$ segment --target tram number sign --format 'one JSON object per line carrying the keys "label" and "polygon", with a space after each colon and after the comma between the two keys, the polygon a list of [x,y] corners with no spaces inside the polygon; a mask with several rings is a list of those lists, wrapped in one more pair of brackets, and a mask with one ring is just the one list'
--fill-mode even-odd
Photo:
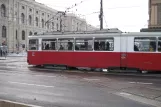
{"label": "tram number sign", "polygon": [[32,52],[32,56],[35,56],[35,52]]}

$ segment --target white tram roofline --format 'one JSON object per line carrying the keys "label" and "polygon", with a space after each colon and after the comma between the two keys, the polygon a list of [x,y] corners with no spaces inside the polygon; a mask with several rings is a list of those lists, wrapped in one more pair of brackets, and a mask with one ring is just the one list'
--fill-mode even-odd
{"label": "white tram roofline", "polygon": [[104,38],[108,37],[106,38],[111,37],[120,37],[121,34],[119,33],[114,33],[116,34],[112,33],[110,34],[75,34],[61,35],[45,35],[33,36],[29,36],[29,39],[35,39],[40,38],[44,39],[51,38],[91,38],[95,37],[100,38]]}
{"label": "white tram roofline", "polygon": [[48,39],[53,38],[91,38],[95,37],[97,38],[101,37],[99,38],[112,37],[120,37],[118,36],[125,37],[123,36],[128,37],[126,36],[133,37],[137,37],[135,36],[140,37],[154,37],[158,36],[156,37],[161,37],[161,32],[132,32],[128,33],[101,33],[85,34],[49,34],[51,35],[45,34],[34,36],[29,36],[29,39],[31,39],[44,38],[42,39],[46,38],[44,39],[50,38]]}

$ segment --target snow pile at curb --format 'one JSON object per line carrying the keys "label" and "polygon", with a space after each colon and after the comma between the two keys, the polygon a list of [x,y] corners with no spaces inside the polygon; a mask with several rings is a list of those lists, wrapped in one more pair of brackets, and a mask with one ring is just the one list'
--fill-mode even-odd
{"label": "snow pile at curb", "polygon": [[8,53],[9,54],[6,56],[11,57],[23,56],[27,56],[27,53]]}

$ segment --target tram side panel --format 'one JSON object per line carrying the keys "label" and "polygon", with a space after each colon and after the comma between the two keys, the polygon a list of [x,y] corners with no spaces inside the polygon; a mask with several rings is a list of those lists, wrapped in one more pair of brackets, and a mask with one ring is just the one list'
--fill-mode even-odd
{"label": "tram side panel", "polygon": [[[31,60],[28,62],[32,62],[29,64],[38,65],[50,64],[57,65],[64,65],[74,67],[85,67],[100,68],[117,67],[121,66],[120,65],[120,53],[118,52],[82,52],[84,51],[78,52],[68,52],[50,51],[43,51],[34,54],[36,55],[34,56],[32,56],[32,52],[29,52],[29,55]],[[36,54],[39,54],[39,56],[37,55]]]}
{"label": "tram side panel", "polygon": [[120,37],[114,37],[114,50],[110,51],[50,51],[46,50],[40,51],[29,51],[28,54],[29,64],[36,65],[52,64],[55,65],[65,65],[75,67],[84,67],[101,68],[118,67],[120,67]]}
{"label": "tram side panel", "polygon": [[73,62],[72,66],[79,67],[85,67],[100,68],[104,68],[115,67],[119,67],[120,65],[120,53],[118,52],[74,52],[73,58]]}
{"label": "tram side panel", "polygon": [[44,58],[43,59],[43,64],[47,64],[60,65],[65,65],[66,67],[66,65],[70,66],[74,63],[72,63],[74,57],[73,52],[68,51],[70,52],[64,51],[42,51],[41,53]]}
{"label": "tram side panel", "polygon": [[155,71],[161,71],[161,66],[160,61],[161,57],[161,53],[159,53],[153,52],[155,53],[151,52],[153,53],[143,53],[143,54],[142,60],[143,58],[142,67],[141,69],[143,70],[152,71],[154,70]]}
{"label": "tram side panel", "polygon": [[41,56],[43,56],[41,51],[28,51],[27,57],[27,61],[29,65],[42,65],[43,63],[43,57]]}
{"label": "tram side panel", "polygon": [[[128,48],[127,46],[128,51],[127,54],[128,52],[127,57],[128,55],[127,67],[130,68],[136,68],[141,70],[150,71],[161,71],[161,66],[160,61],[161,57],[161,53],[154,50],[152,51],[149,50],[149,45],[146,50],[144,45],[143,47],[142,44],[139,44],[138,48],[139,47],[140,47],[139,50],[136,50],[135,47],[136,44],[135,39],[137,37],[133,36],[135,37],[129,37],[128,42]],[[146,41],[148,40],[145,41],[141,41],[141,43],[144,42],[144,43],[149,41],[150,40]],[[150,38],[148,37],[144,37],[145,38]],[[140,37],[140,38],[144,38],[142,37]],[[144,47],[143,48],[143,49],[140,48]]]}

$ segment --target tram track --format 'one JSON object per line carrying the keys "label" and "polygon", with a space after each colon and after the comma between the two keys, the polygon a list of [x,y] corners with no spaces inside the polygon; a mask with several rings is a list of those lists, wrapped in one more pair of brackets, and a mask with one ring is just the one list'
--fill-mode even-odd
{"label": "tram track", "polygon": [[[96,71],[92,71],[88,69],[82,69],[82,68],[78,70],[68,70],[64,67],[47,67],[43,68],[35,67],[30,65],[24,64],[20,64],[8,63],[4,64],[6,63],[2,63],[1,65],[0,63],[0,70],[6,70],[6,72],[11,72],[22,73],[22,71],[28,72],[30,71],[34,72],[39,71],[44,71],[44,73],[47,72],[60,72],[75,73],[93,74],[94,75],[102,75],[107,76],[105,75],[118,76],[128,76],[143,77],[157,78],[161,78],[161,73],[151,73],[143,74],[137,73],[133,71],[132,72],[130,71],[127,72],[127,71],[120,72],[119,70],[115,70],[110,72],[104,72]],[[16,70],[19,69],[21,70]],[[15,60],[14,62],[16,62]]]}

